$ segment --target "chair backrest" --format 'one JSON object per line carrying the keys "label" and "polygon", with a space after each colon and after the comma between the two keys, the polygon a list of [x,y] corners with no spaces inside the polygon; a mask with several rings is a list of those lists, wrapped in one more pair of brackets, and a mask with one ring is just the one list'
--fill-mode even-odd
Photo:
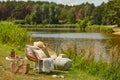
{"label": "chair backrest", "polygon": [[36,56],[33,51],[35,49],[36,50],[40,49],[34,46],[28,45],[26,45],[25,50],[25,56],[31,61],[37,62],[38,60]]}
{"label": "chair backrest", "polygon": [[[26,56],[29,60],[36,62],[42,60],[40,57],[45,58],[43,57],[43,53],[44,53],[44,55],[46,55],[46,59],[47,57],[51,57],[52,59],[56,59],[57,58],[57,53],[54,51],[52,49],[48,48],[48,47],[44,48],[41,49],[35,46],[31,46],[31,45],[26,45],[26,47],[25,47],[25,52],[26,54],[25,54]],[[43,52],[40,52],[43,51]],[[39,56],[41,56],[39,57]]]}

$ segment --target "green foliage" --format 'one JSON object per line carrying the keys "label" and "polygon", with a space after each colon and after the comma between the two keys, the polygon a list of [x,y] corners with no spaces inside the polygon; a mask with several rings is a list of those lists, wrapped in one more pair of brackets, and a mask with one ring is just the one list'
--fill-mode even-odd
{"label": "green foliage", "polygon": [[76,21],[75,16],[76,18],[74,11],[75,13],[75,8],[71,8],[68,14],[67,15],[67,20],[68,18],[67,23],[71,24],[69,23],[75,23]]}
{"label": "green foliage", "polygon": [[107,33],[113,33],[113,29],[109,27],[103,27],[105,26],[101,27],[100,28],[100,32]]}
{"label": "green foliage", "polygon": [[20,28],[19,27],[19,26],[14,24],[10,22],[0,22],[0,42],[4,44],[9,44],[10,45],[17,46],[19,49],[25,45],[28,38],[29,37],[27,31]]}
{"label": "green foliage", "polygon": [[86,29],[86,31],[91,32],[96,32],[109,33],[113,33],[114,32],[112,27],[108,26],[98,25],[90,25],[92,26],[88,26]]}
{"label": "green foliage", "polygon": [[89,19],[85,18],[80,22],[80,27],[81,27],[85,28],[87,26],[88,20]]}
{"label": "green foliage", "polygon": [[41,5],[37,4],[34,6],[33,12],[29,15],[26,16],[26,19],[29,23],[31,21],[32,24],[54,24],[58,23],[58,16],[57,12],[58,14],[58,9],[55,5],[51,3],[50,5],[44,4],[40,6]]}
{"label": "green foliage", "polygon": [[88,22],[88,18],[84,18],[83,20],[78,20],[78,22],[77,22],[81,30],[81,31],[85,31],[86,26],[87,28]]}
{"label": "green foliage", "polygon": [[30,20],[32,23],[33,24],[38,24],[42,23],[41,16],[40,17],[41,12],[40,7],[37,3],[34,7],[34,9],[30,16]]}
{"label": "green foliage", "polygon": [[[119,60],[120,56],[119,57],[114,55],[118,55],[117,54],[119,55],[119,52],[114,51],[116,50],[118,50],[118,46],[117,49],[115,46],[115,50],[111,49],[113,48],[110,49],[114,52],[110,53],[110,55],[113,54],[114,56],[110,56],[111,62],[107,63],[109,62],[102,60],[102,55],[101,58],[99,61],[97,61],[93,58],[95,57],[88,57],[90,56],[94,56],[95,53],[90,53],[92,54],[88,53],[91,54],[87,56],[86,54],[87,54],[86,52],[82,52],[79,54],[76,53],[76,46],[74,45],[73,47],[69,47],[67,50],[63,50],[62,53],[66,54],[66,55],[70,57],[68,58],[71,58],[73,62],[73,69],[77,70],[78,71],[83,71],[87,73],[92,75],[97,76],[103,77],[104,80],[119,80],[120,78],[120,69],[119,65],[120,66],[118,58]],[[113,62],[115,58],[116,59],[118,59],[114,62]]]}
{"label": "green foliage", "polygon": [[95,7],[94,4],[87,3],[79,5],[70,6],[66,5],[59,5],[55,3],[44,2],[38,1],[27,1],[29,2],[21,1],[9,1],[9,0],[5,2],[3,1],[0,2],[0,20],[14,19],[19,20],[25,20],[27,24],[59,24],[69,24],[67,23],[72,24],[77,22],[75,21],[79,19],[82,20],[87,17],[92,24],[97,24],[102,25],[100,24],[109,25],[116,25],[120,26],[120,18],[119,20],[120,14],[120,4],[119,6],[120,0],[110,0],[106,3],[102,3],[101,5]]}
{"label": "green foliage", "polygon": [[24,25],[26,23],[25,20],[14,20],[13,22],[16,24],[20,24]]}
{"label": "green foliage", "polygon": [[[74,6],[62,5],[58,5],[55,3],[44,2],[38,1],[34,2],[34,1],[23,2],[25,1],[7,1],[5,2],[0,2],[0,19],[3,20],[11,19],[24,20],[27,22],[25,23],[32,24],[59,24],[57,23],[63,24],[67,23],[71,24],[72,23],[76,23],[76,22],[77,19],[81,19],[81,15],[82,16],[82,20],[85,16],[90,17],[92,12],[94,8],[94,5],[89,3],[87,3],[83,5]],[[78,12],[78,10],[83,10],[80,12]]]}
{"label": "green foliage", "polygon": [[103,19],[103,23],[106,24],[115,24],[113,25],[117,24],[119,27],[120,22],[120,18],[119,20],[120,14],[119,16],[120,12],[120,4],[119,6],[120,0],[110,0],[105,6],[104,10]]}
{"label": "green foliage", "polygon": [[49,24],[55,24],[53,23],[57,24],[58,22],[58,16],[57,12],[58,10],[56,6],[54,5],[56,4],[51,4],[49,7]]}
{"label": "green foliage", "polygon": [[107,79],[112,80],[119,80],[120,78],[119,74],[120,76],[120,66],[119,68],[120,64],[116,63],[112,63],[112,65],[111,63],[105,71],[105,72],[103,76],[105,77],[105,80],[109,80]]}
{"label": "green foliage", "polygon": [[104,9],[105,4],[103,3],[102,5],[98,6],[97,6],[93,11],[91,19],[92,18],[91,20],[93,24],[98,24],[98,25],[102,24],[103,15]]}
{"label": "green foliage", "polygon": [[91,32],[100,32],[100,25],[90,25],[92,26],[88,26],[86,30],[86,31]]}

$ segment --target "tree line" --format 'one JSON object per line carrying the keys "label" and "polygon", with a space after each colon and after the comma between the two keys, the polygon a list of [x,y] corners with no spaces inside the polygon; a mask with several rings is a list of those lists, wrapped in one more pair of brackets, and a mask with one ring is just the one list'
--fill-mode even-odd
{"label": "tree line", "polygon": [[116,25],[120,26],[120,4],[119,6],[120,0],[110,0],[106,3],[102,3],[101,5],[97,6],[96,6],[93,4],[87,3],[89,2],[78,5],[70,6],[66,5],[58,4],[51,2],[46,2],[36,1],[36,2],[28,0],[27,2],[21,1],[12,1],[9,0],[5,1],[1,1],[0,4],[0,19],[1,21],[6,20],[16,20],[23,21],[27,24],[73,24],[78,23],[83,20],[87,18],[89,24],[110,25]]}

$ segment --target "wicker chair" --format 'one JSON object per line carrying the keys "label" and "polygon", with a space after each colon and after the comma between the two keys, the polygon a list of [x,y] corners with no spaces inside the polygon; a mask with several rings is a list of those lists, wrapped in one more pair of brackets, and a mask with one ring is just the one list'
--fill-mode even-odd
{"label": "wicker chair", "polygon": [[[25,50],[25,54],[26,56],[29,60],[34,62],[34,69],[37,69],[39,73],[40,72],[49,72],[53,69],[51,69],[48,71],[42,70],[43,66],[44,67],[46,66],[42,63],[47,60],[47,61],[50,60],[51,62],[49,63],[52,63],[52,59],[46,58],[48,57],[41,59],[43,58],[39,58],[35,53],[34,50],[38,50],[39,52],[40,49],[34,46],[26,45]],[[48,68],[49,68],[49,67],[48,66]]]}

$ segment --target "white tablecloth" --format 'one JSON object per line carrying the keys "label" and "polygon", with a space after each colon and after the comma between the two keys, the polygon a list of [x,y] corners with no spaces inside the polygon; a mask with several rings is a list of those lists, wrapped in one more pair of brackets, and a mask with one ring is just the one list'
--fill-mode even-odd
{"label": "white tablecloth", "polygon": [[19,60],[27,60],[27,58],[26,57],[20,58],[13,58],[8,56],[7,58],[6,56],[6,60],[12,61]]}

